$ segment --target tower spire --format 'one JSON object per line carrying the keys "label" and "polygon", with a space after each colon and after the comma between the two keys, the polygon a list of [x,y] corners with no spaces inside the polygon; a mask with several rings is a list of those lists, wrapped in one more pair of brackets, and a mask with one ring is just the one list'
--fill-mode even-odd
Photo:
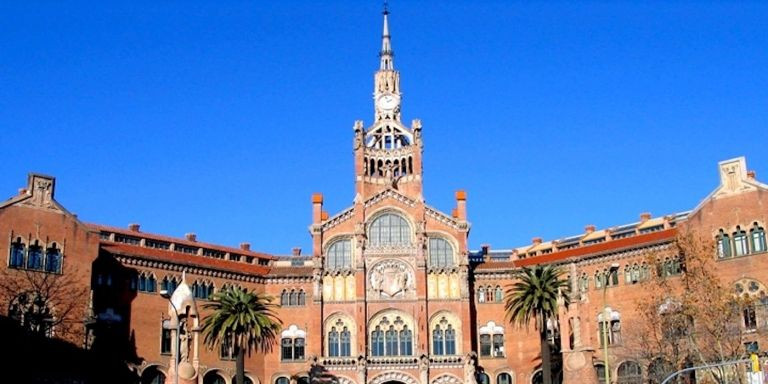
{"label": "tower spire", "polygon": [[389,14],[387,1],[384,1],[383,18],[383,23],[382,46],[380,53],[381,64],[380,65],[380,70],[393,70],[393,58],[394,54],[391,47],[391,43],[388,25],[388,16]]}

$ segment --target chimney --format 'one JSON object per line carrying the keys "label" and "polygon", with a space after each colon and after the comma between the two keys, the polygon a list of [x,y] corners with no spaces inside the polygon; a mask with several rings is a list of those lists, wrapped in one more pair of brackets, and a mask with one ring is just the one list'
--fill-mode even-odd
{"label": "chimney", "polygon": [[648,212],[643,212],[645,213],[641,213],[640,218],[640,222],[643,223],[651,219],[651,214]]}
{"label": "chimney", "polygon": [[747,178],[751,180],[755,180],[756,178],[756,172],[754,170],[751,170],[747,171]]}
{"label": "chimney", "polygon": [[535,245],[540,245],[542,242],[542,238],[540,237],[535,237],[532,239],[532,243]]}
{"label": "chimney", "polygon": [[585,226],[585,230],[586,234],[588,234],[592,233],[596,230],[596,226],[590,224]]}
{"label": "chimney", "polygon": [[196,234],[194,233],[186,233],[185,236],[186,240],[193,242],[196,242]]}
{"label": "chimney", "polygon": [[250,251],[250,243],[246,242],[242,242],[244,243],[240,243],[240,249],[246,251]]}
{"label": "chimney", "polygon": [[451,212],[451,216],[454,218],[458,218],[458,210],[457,208],[453,208]]}
{"label": "chimney", "polygon": [[18,194],[21,195],[23,195],[27,193],[27,189],[25,188],[19,188],[18,190]]}
{"label": "chimney", "polygon": [[456,207],[457,215],[457,219],[462,221],[466,221],[466,192],[463,190],[458,190],[455,194],[456,201],[457,205]]}
{"label": "chimney", "polygon": [[490,248],[490,244],[482,244],[481,247],[481,251],[484,256],[489,254]]}
{"label": "chimney", "polygon": [[323,196],[321,193],[315,193],[312,195],[313,217],[313,223],[318,224],[323,220],[322,216]]}
{"label": "chimney", "polygon": [[301,253],[302,249],[299,247],[296,247],[292,248],[292,256],[297,257],[301,255]]}
{"label": "chimney", "polygon": [[140,224],[134,223],[132,223],[128,225],[129,230],[133,232],[139,232],[140,230]]}

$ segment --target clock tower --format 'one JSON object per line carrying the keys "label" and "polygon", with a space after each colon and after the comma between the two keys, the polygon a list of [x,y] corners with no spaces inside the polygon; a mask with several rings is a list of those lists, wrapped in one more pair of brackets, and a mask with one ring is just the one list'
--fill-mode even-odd
{"label": "clock tower", "polygon": [[386,9],[383,13],[383,30],[380,57],[380,68],[374,75],[374,120],[371,126],[364,128],[362,121],[356,121],[354,126],[355,138],[356,194],[364,200],[372,195],[387,189],[392,188],[416,200],[422,200],[421,157],[422,153],[421,130],[421,123],[418,119],[413,120],[410,129],[401,123],[401,96],[399,72],[394,69],[394,58],[389,31],[388,18],[389,13]]}
{"label": "clock tower", "polygon": [[374,75],[374,120],[367,128],[359,119],[354,125],[355,193],[353,205],[334,215],[328,215],[323,209],[322,194],[313,195],[313,222],[310,228],[313,240],[313,300],[322,307],[323,343],[318,361],[343,383],[380,384],[395,382],[406,384],[475,384],[475,360],[472,351],[467,239],[469,231],[466,212],[466,194],[462,191],[456,192],[456,207],[451,215],[425,204],[422,185],[422,148],[421,122],[414,119],[408,128],[401,121],[401,96],[399,72],[395,70],[387,13],[385,8],[379,68]]}

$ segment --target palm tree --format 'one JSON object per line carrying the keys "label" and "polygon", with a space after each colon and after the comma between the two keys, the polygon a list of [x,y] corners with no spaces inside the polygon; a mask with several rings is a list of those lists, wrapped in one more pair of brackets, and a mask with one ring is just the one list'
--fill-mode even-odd
{"label": "palm tree", "polygon": [[556,318],[559,298],[563,298],[567,302],[568,296],[562,293],[568,289],[568,281],[562,277],[562,272],[558,268],[547,265],[543,266],[538,266],[531,267],[524,267],[519,276],[517,282],[508,287],[505,297],[505,312],[508,319],[511,323],[520,327],[528,327],[532,321],[539,332],[541,348],[542,370],[543,384],[552,384],[551,359],[550,345],[548,341],[547,328],[548,320]]}
{"label": "palm tree", "polygon": [[274,311],[275,305],[271,303],[272,298],[236,286],[226,288],[218,292],[211,297],[211,303],[204,304],[203,308],[213,311],[203,321],[202,329],[205,343],[209,348],[213,349],[217,346],[231,344],[236,354],[236,376],[237,384],[244,384],[244,359],[246,351],[250,354],[253,349],[259,349],[264,352],[270,351],[276,342],[282,322],[276,315]]}

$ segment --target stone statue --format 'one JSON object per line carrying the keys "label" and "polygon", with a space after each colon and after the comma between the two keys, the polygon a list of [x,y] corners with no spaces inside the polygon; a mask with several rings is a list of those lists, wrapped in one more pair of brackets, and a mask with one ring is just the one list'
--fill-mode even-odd
{"label": "stone statue", "polygon": [[465,372],[465,377],[464,384],[477,384],[476,378],[475,361],[475,355],[472,351],[466,355]]}
{"label": "stone statue", "polygon": [[180,332],[179,339],[179,351],[180,361],[185,362],[189,362],[189,336],[187,320],[188,319],[184,318],[179,320],[180,321],[179,332]]}

